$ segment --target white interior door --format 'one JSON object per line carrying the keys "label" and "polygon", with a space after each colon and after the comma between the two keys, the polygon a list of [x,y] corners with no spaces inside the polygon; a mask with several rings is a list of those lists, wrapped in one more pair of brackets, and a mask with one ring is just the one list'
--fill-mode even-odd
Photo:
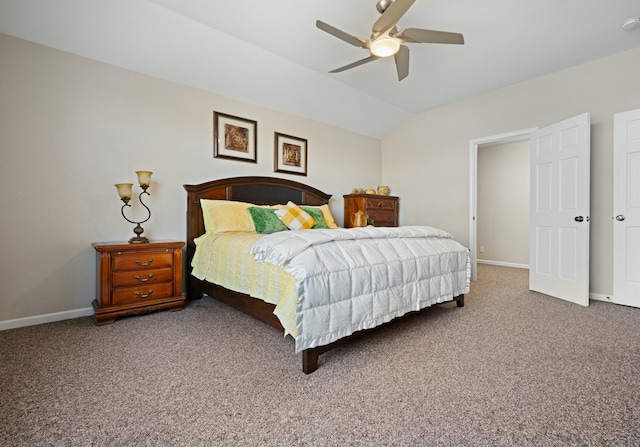
{"label": "white interior door", "polygon": [[531,140],[531,182],[530,269],[529,288],[533,290],[586,306],[589,300],[589,212],[590,190],[590,115],[586,113],[533,132]]}
{"label": "white interior door", "polygon": [[640,109],[614,115],[614,208],[613,231],[613,253],[614,265],[613,302],[636,307],[640,307]]}

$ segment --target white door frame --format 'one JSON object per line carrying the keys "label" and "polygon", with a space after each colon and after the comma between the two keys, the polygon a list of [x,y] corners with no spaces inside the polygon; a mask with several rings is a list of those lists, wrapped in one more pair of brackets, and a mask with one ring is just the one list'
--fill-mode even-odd
{"label": "white door frame", "polygon": [[477,222],[476,218],[477,214],[477,188],[478,166],[478,147],[485,144],[491,144],[515,142],[530,140],[531,134],[539,129],[537,128],[531,128],[492,136],[470,140],[470,204],[469,243],[472,281],[477,280]]}

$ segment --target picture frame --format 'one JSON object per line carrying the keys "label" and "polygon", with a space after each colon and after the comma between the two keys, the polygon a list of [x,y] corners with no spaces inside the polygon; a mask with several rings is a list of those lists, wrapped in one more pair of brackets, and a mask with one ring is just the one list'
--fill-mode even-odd
{"label": "picture frame", "polygon": [[279,172],[305,176],[307,175],[307,151],[308,141],[305,139],[277,132],[275,132],[275,138],[274,171]]}
{"label": "picture frame", "polygon": [[214,129],[214,158],[222,158],[248,162],[257,163],[257,122],[252,120],[214,111],[213,127]]}

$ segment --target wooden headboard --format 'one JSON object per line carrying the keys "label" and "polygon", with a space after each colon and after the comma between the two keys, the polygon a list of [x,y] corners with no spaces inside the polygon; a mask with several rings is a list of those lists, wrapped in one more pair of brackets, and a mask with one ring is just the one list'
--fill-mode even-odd
{"label": "wooden headboard", "polygon": [[195,246],[194,239],[205,233],[204,222],[199,199],[231,200],[251,203],[260,205],[281,204],[291,201],[300,205],[322,205],[328,203],[331,195],[309,186],[295,181],[279,178],[252,176],[221,179],[194,185],[183,185],[187,193],[187,233],[186,237],[187,251],[187,268],[190,277],[191,267],[191,261],[195,252]]}

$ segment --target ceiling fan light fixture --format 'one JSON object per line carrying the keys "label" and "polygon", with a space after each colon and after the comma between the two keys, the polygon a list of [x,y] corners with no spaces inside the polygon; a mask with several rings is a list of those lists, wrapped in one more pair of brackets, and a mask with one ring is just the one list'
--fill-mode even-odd
{"label": "ceiling fan light fixture", "polygon": [[365,58],[330,71],[330,73],[339,73],[379,59],[393,56],[399,81],[403,80],[408,76],[409,66],[409,49],[406,43],[464,44],[464,38],[462,34],[417,28],[408,28],[398,31],[397,24],[410,7],[414,4],[416,0],[378,0],[376,8],[382,14],[372,25],[370,39],[364,39],[347,33],[320,20],[316,20],[316,27],[323,31],[336,37],[353,46],[368,50],[371,54]]}
{"label": "ceiling fan light fixture", "polygon": [[381,38],[372,42],[370,48],[372,54],[378,57],[387,57],[395,54],[399,51],[401,44],[398,39],[390,38]]}

